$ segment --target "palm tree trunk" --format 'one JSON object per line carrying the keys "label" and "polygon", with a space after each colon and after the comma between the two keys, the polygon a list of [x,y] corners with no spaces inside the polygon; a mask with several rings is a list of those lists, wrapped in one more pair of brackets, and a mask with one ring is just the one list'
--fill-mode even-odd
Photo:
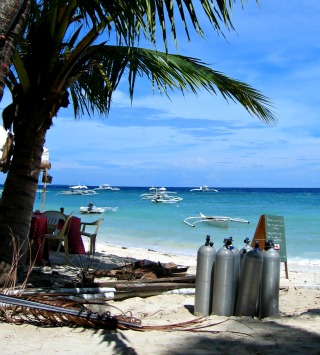
{"label": "palm tree trunk", "polygon": [[30,3],[30,0],[1,0],[0,5],[0,36],[1,34],[0,43],[0,102],[3,96],[4,84],[5,79],[8,74],[9,70],[12,60],[16,42],[18,37],[22,32],[26,19],[26,15],[28,11]]}
{"label": "palm tree trunk", "polygon": [[[18,281],[22,281],[24,266],[28,250],[28,238],[36,193],[40,171],[40,166],[42,153],[45,140],[46,129],[38,129],[34,126],[30,125],[31,117],[24,114],[23,118],[16,120],[25,122],[15,130],[14,149],[13,156],[0,201],[0,284],[2,284],[8,276],[8,271],[13,264],[16,258],[14,245],[19,252],[18,275],[11,275],[12,279],[18,276]],[[33,109],[33,120],[41,110]],[[20,112],[26,112],[26,110],[20,110]]]}

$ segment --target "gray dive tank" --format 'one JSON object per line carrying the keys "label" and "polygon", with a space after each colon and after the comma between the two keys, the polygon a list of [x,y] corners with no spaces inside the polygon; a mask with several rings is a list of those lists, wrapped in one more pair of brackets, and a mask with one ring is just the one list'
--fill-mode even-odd
{"label": "gray dive tank", "polygon": [[194,314],[204,316],[210,315],[212,310],[212,295],[214,272],[214,265],[216,257],[216,251],[213,246],[213,242],[210,242],[210,237],[209,234],[206,238],[205,244],[199,248],[197,255],[196,280],[196,286],[194,310]]}
{"label": "gray dive tank", "polygon": [[[230,237],[230,239],[231,243],[230,248],[233,252],[234,256],[234,287],[233,291],[234,301],[233,299],[234,309],[235,307],[236,299],[237,297],[240,279],[240,252],[238,248],[234,246],[232,237]],[[234,314],[234,310],[233,308],[233,312]]]}
{"label": "gray dive tank", "polygon": [[235,303],[236,301],[239,284],[240,278],[240,253],[239,249],[234,246],[232,237],[228,237],[230,238],[225,239],[226,245],[228,249],[232,250],[234,257],[234,275],[233,280],[234,284],[233,289],[233,296],[234,298],[232,302],[235,308]]}
{"label": "gray dive tank", "polygon": [[241,273],[241,272],[243,265],[244,258],[247,252],[253,249],[252,248],[250,245],[250,239],[248,238],[247,237],[244,241],[245,245],[242,249],[241,247],[240,254],[240,275]]}
{"label": "gray dive tank", "polygon": [[234,258],[235,260],[233,251],[228,248],[227,243],[227,239],[225,239],[223,248],[219,249],[216,255],[216,259],[214,271],[213,299],[212,302],[212,314],[223,316],[232,316],[234,308]]}
{"label": "gray dive tank", "polygon": [[265,243],[265,247],[262,253],[263,257],[263,263],[261,285],[260,297],[259,310],[259,316],[261,319],[270,316],[278,314],[279,310],[279,298],[280,276],[280,256],[279,252],[274,249],[274,244],[273,240],[270,240]]}
{"label": "gray dive tank", "polygon": [[235,310],[235,316],[249,316],[253,317],[257,314],[258,305],[259,289],[261,277],[263,262],[263,257],[259,250],[259,243],[257,242],[254,248],[246,253],[243,264],[239,287],[238,295]]}

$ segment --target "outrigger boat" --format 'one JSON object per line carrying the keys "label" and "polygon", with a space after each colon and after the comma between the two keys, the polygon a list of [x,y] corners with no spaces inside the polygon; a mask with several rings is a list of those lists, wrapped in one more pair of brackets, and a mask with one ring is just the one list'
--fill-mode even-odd
{"label": "outrigger boat", "polygon": [[151,202],[154,203],[165,203],[169,204],[173,203],[177,203],[183,200],[183,198],[176,196],[170,196],[166,195],[168,196],[163,196],[159,197],[159,196],[156,197],[151,199]]}
{"label": "outrigger boat", "polygon": [[167,189],[163,187],[159,188],[152,187],[149,189],[150,193],[140,195],[141,199],[149,200],[153,203],[163,203],[170,204],[179,202],[183,200],[184,199],[180,197],[175,195],[177,193],[172,191],[167,191]]}
{"label": "outrigger boat", "polygon": [[92,190],[88,190],[87,186],[83,185],[78,185],[76,186],[70,186],[69,190],[65,191],[62,191],[57,194],[62,195],[87,195],[87,196],[99,194],[96,191]]}
{"label": "outrigger boat", "polygon": [[219,190],[210,188],[206,185],[202,185],[204,186],[200,186],[199,188],[194,188],[189,191],[192,192],[198,192],[196,191],[203,192],[219,192],[217,191]]}
{"label": "outrigger boat", "polygon": [[121,189],[117,187],[113,187],[108,184],[102,184],[100,185],[98,186],[100,187],[93,189],[96,190],[103,190],[118,191]]}
{"label": "outrigger boat", "polygon": [[183,222],[192,227],[195,227],[196,224],[204,222],[217,227],[227,228],[229,223],[230,222],[234,222],[245,223],[249,224],[250,222],[244,219],[240,218],[235,218],[224,216],[206,216],[200,212],[200,216],[196,217],[190,217],[186,218]]}

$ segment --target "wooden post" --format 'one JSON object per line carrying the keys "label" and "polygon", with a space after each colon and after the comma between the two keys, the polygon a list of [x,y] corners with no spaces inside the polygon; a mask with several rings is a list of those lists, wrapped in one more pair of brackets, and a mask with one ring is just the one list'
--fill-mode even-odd
{"label": "wooden post", "polygon": [[287,279],[289,279],[288,270],[287,262],[286,261],[284,262],[285,268],[285,274]]}
{"label": "wooden post", "polygon": [[45,204],[46,192],[46,186],[47,184],[46,179],[47,173],[47,169],[44,169],[43,173],[45,176],[43,188],[42,197],[42,205],[41,212],[43,213],[45,208]]}
{"label": "wooden post", "polygon": [[256,242],[259,242],[259,246],[261,251],[264,250],[266,238],[265,218],[265,215],[261,215],[255,232],[251,245],[253,247],[254,247]]}

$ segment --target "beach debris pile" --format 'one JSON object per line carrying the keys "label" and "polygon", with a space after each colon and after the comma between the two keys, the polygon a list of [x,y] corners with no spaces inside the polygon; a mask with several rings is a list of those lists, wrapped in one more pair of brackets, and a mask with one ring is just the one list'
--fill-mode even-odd
{"label": "beach debris pile", "polygon": [[[35,287],[26,279],[22,285],[18,286],[15,283],[0,290],[0,321],[9,323],[22,324],[30,324],[41,327],[55,326],[57,327],[64,326],[114,330],[129,330],[146,331],[150,330],[167,331],[180,331],[201,332],[218,333],[221,331],[211,328],[222,323],[213,322],[206,317],[194,318],[188,321],[171,324],[155,325],[142,325],[141,319],[133,316],[131,311],[123,312],[118,305],[114,307],[108,300],[120,300],[130,297],[144,297],[175,293],[177,291],[190,289],[194,293],[195,275],[186,275],[188,267],[184,267],[171,263],[164,264],[152,262],[145,260],[138,261],[110,270],[109,281],[97,282],[91,282],[87,286],[83,283],[70,285],[55,284],[55,288],[49,286],[46,279],[47,287]],[[123,280],[115,279],[115,274],[118,278],[129,273],[131,280]],[[62,269],[61,274],[63,275],[66,269]],[[112,315],[110,308],[115,308]]]}
{"label": "beach debris pile", "polygon": [[[184,266],[173,263],[163,263],[146,260],[138,260],[110,270],[91,270],[86,272],[85,280],[92,280],[88,282],[83,282],[79,285],[86,288],[91,287],[106,288],[110,287],[114,288],[112,295],[113,299],[123,299],[133,297],[147,297],[175,290],[184,290],[180,292],[187,293],[194,292],[195,284],[195,275],[187,275],[188,266]],[[186,291],[186,289],[192,289],[192,291]]]}
{"label": "beach debris pile", "polygon": [[33,270],[29,277],[25,287],[19,290],[21,295],[36,296],[42,294],[58,295],[62,294],[83,299],[89,301],[96,300],[103,302],[110,300],[121,300],[133,297],[147,297],[162,294],[167,292],[189,294],[194,294],[195,290],[195,275],[187,275],[188,266],[184,266],[173,263],[163,263],[146,260],[132,260],[120,266],[110,269],[65,267],[58,266],[44,267],[40,270]]}
{"label": "beach debris pile", "polygon": [[126,280],[149,279],[155,279],[168,276],[171,277],[178,276],[180,277],[185,275],[189,267],[187,266],[178,265],[172,262],[168,263],[164,263],[156,262],[144,259],[145,260],[140,260],[115,268],[111,270],[94,270],[88,273],[95,277],[113,277],[119,280]]}
{"label": "beach debris pile", "polygon": [[[33,324],[37,326],[76,326],[90,328],[95,328],[144,331],[149,330],[174,331],[197,331],[198,327],[203,328],[211,327],[215,324],[202,317],[185,322],[173,324],[143,326],[140,319],[133,316],[130,312],[111,315],[109,300],[120,300],[130,297],[145,297],[162,294],[177,289],[182,289],[194,288],[195,282],[195,275],[186,275],[188,267],[184,267],[171,263],[163,264],[159,262],[153,262],[146,260],[140,260],[108,271],[110,281],[94,282],[87,285],[81,284],[75,284],[68,288],[62,286],[55,289],[51,287],[43,287],[35,288],[29,283],[21,287],[17,287],[2,289],[0,293],[0,320],[17,324]],[[95,305],[102,306],[106,306],[108,310],[104,312],[95,312]],[[126,276],[127,280],[120,280],[121,276]],[[102,272],[97,272],[101,277]],[[118,307],[114,308],[119,311]]]}

